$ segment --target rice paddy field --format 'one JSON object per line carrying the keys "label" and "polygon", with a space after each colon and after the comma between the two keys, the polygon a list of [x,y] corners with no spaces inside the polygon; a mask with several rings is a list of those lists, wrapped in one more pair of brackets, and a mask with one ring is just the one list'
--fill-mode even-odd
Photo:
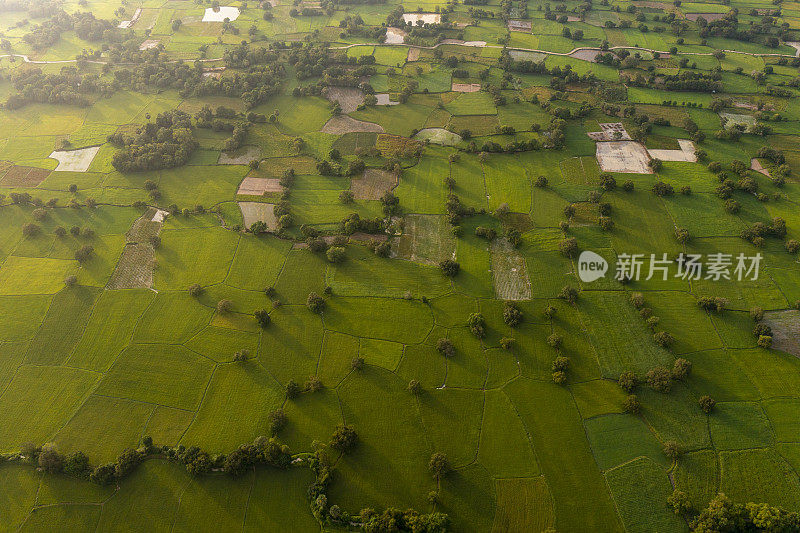
{"label": "rice paddy field", "polygon": [[0,0],[0,531],[78,531],[659,532],[800,531],[800,104],[800,8],[797,3],[732,0],[699,2],[620,1],[547,3],[542,0],[308,1]]}

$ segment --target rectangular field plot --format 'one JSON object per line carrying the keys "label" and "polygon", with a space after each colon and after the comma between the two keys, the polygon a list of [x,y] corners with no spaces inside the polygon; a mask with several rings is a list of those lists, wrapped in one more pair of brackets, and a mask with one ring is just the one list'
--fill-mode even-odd
{"label": "rectangular field plot", "polygon": [[451,227],[443,215],[408,215],[405,219],[403,234],[393,242],[394,251],[399,257],[410,260],[430,264],[437,264],[446,259],[453,259],[455,253],[456,239],[452,232]]}
{"label": "rectangular field plot", "polygon": [[491,244],[492,274],[496,297],[501,300],[527,300],[531,298],[531,282],[529,278],[525,258],[511,246],[506,238],[495,238]]}

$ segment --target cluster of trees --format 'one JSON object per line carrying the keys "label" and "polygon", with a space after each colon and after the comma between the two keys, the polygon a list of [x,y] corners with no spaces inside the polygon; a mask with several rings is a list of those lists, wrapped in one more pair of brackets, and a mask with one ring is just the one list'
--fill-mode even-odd
{"label": "cluster of trees", "polygon": [[94,94],[111,95],[116,89],[114,84],[102,81],[97,74],[78,74],[76,67],[65,67],[57,74],[45,74],[37,67],[28,67],[16,69],[10,78],[17,93],[11,94],[5,103],[5,107],[9,109],[18,109],[32,103],[47,103],[85,107],[91,104],[88,95]]}
{"label": "cluster of trees", "polygon": [[231,475],[239,475],[249,468],[262,464],[282,468],[290,467],[291,457],[288,446],[280,444],[275,438],[259,437],[251,444],[242,445],[229,454],[210,454],[195,446],[188,448],[182,445],[176,447],[164,446],[158,447],[153,444],[152,438],[145,436],[138,448],[125,450],[116,461],[92,467],[87,456],[79,451],[66,455],[61,454],[53,444],[38,446],[29,443],[22,446],[21,451],[14,458],[24,462],[37,465],[46,472],[51,474],[62,473],[104,485],[123,479],[135,470],[137,466],[149,457],[160,457],[184,465],[189,473],[196,475],[207,474],[213,470],[222,471]]}
{"label": "cluster of trees", "polygon": [[404,511],[394,508],[388,508],[381,512],[375,510],[371,508],[364,508],[356,515],[352,515],[334,504],[328,504],[327,490],[332,478],[333,467],[328,456],[322,450],[318,450],[310,457],[309,466],[315,477],[307,492],[312,513],[317,520],[324,525],[340,528],[354,528],[366,532],[389,531],[423,533],[445,533],[449,527],[449,517],[445,514],[437,512],[421,514],[411,508]]}
{"label": "cluster of trees", "polygon": [[673,509],[676,514],[689,518],[690,528],[695,532],[720,532],[727,531],[770,532],[787,532],[800,530],[800,513],[763,503],[733,503],[724,493],[720,493],[711,500],[706,508],[698,512],[694,507],[689,496],[679,489],[675,489],[673,493],[667,498],[667,504]]}
{"label": "cluster of trees", "polygon": [[130,172],[165,169],[185,165],[198,145],[192,133],[191,117],[182,111],[174,110],[159,114],[156,120],[145,125],[134,134],[116,133],[108,136],[108,141],[114,145],[122,148],[112,157],[112,164],[117,171]]}

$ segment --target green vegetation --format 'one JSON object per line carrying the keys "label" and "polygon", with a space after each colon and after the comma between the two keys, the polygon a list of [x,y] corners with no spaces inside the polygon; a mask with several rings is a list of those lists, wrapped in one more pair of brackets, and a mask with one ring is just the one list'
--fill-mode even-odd
{"label": "green vegetation", "polygon": [[[280,531],[718,531],[730,519],[748,530],[795,531],[800,523],[800,344],[799,339],[800,74],[798,5],[790,2],[535,2],[472,0],[402,5],[396,0],[297,2],[112,2],[108,0],[0,0],[0,488],[0,529],[27,530]],[[617,271],[632,254],[643,254],[640,273]],[[760,253],[758,276],[737,266]],[[730,261],[726,275],[716,276],[709,260]],[[689,270],[698,255],[703,272]]]}

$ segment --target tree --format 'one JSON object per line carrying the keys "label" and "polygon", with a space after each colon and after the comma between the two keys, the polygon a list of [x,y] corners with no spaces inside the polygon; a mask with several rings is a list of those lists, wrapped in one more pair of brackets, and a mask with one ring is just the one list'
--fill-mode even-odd
{"label": "tree", "polygon": [[623,403],[623,408],[627,413],[634,414],[639,414],[641,410],[641,406],[640,402],[635,394],[629,394],[626,398]]}
{"label": "tree", "polygon": [[216,308],[218,313],[222,314],[226,314],[233,310],[233,302],[228,299],[223,299],[218,301]]}
{"label": "tree", "polygon": [[565,372],[568,370],[570,363],[570,359],[565,356],[557,356],[552,363],[552,371],[555,372],[562,371],[560,372]]}
{"label": "tree", "polygon": [[552,378],[554,383],[561,385],[565,384],[567,380],[567,376],[565,372],[563,371],[556,371],[552,373]]}
{"label": "tree", "polygon": [[357,433],[353,427],[349,425],[338,425],[333,434],[330,441],[330,446],[344,454],[350,452],[357,443],[358,439]]}
{"label": "tree", "polygon": [[365,360],[362,356],[357,356],[352,359],[351,364],[351,368],[356,371],[359,371],[363,369],[365,364]]}
{"label": "tree", "polygon": [[69,276],[65,277],[64,282],[65,286],[70,287],[74,287],[77,283],[77,277],[74,275],[67,275]]}
{"label": "tree", "polygon": [[506,301],[504,305],[503,314],[503,319],[506,325],[513,328],[517,326],[521,323],[523,316],[521,311],[516,303],[510,301]]}
{"label": "tree", "polygon": [[77,261],[81,263],[85,262],[93,255],[94,251],[93,246],[89,245],[84,245],[75,252],[74,256]]}
{"label": "tree", "polygon": [[286,390],[287,398],[292,399],[297,397],[301,392],[301,388],[299,384],[293,380],[289,380],[286,385]]}
{"label": "tree", "polygon": [[458,273],[460,269],[460,264],[453,260],[447,259],[440,262],[439,266],[443,273],[448,277],[455,277]]}
{"label": "tree", "polygon": [[271,318],[268,311],[264,309],[256,310],[254,314],[256,320],[261,328],[265,328],[271,323]]}
{"label": "tree", "polygon": [[665,331],[660,331],[654,334],[654,341],[660,346],[664,348],[669,348],[674,344],[675,340],[673,336],[669,333]]}
{"label": "tree", "polygon": [[750,310],[750,315],[751,319],[755,322],[759,322],[763,319],[764,315],[764,310],[760,307],[752,307]]}
{"label": "tree", "polygon": [[668,441],[664,443],[663,450],[664,454],[671,459],[676,460],[682,453],[681,448],[677,442],[673,441]]}
{"label": "tree", "polygon": [[325,300],[319,295],[315,292],[312,292],[308,294],[306,305],[311,311],[315,313],[320,313],[324,310],[325,304]]}
{"label": "tree", "polygon": [[468,316],[467,323],[471,332],[478,338],[483,338],[485,335],[485,320],[482,314],[478,313],[473,313]]}
{"label": "tree", "polygon": [[547,337],[547,344],[554,348],[558,349],[561,345],[563,341],[563,337],[557,333],[554,333]]}
{"label": "tree", "polygon": [[413,379],[411,380],[410,380],[408,385],[407,388],[408,391],[415,395],[417,395],[421,392],[422,388],[420,382],[417,380]]}
{"label": "tree", "polygon": [[455,347],[451,340],[445,338],[441,338],[437,340],[436,349],[444,356],[449,358],[455,356]]}
{"label": "tree", "polygon": [[326,252],[326,256],[329,262],[334,263],[334,264],[343,262],[346,256],[346,251],[344,247],[338,246],[331,246]]}
{"label": "tree", "polygon": [[715,400],[708,395],[704,395],[699,398],[698,402],[701,408],[706,414],[710,414],[713,410],[716,404],[716,400]]}
{"label": "tree", "polygon": [[638,385],[639,380],[635,373],[631,371],[624,371],[618,379],[618,383],[621,388],[626,392],[630,394]]}
{"label": "tree", "polygon": [[578,297],[578,290],[573,287],[569,286],[564,286],[559,294],[559,298],[563,299],[567,301],[571,304],[573,304],[577,301]]}
{"label": "tree", "polygon": [[52,474],[58,473],[62,471],[64,464],[64,458],[57,450],[54,443],[48,443],[43,446],[39,454],[38,459],[39,466],[46,472]]}
{"label": "tree", "polygon": [[131,449],[127,449],[118,457],[115,466],[115,475],[117,479],[121,479],[125,477],[133,471],[138,466],[142,459],[141,455],[137,450]]}
{"label": "tree", "polygon": [[243,362],[248,360],[250,354],[249,350],[245,349],[243,349],[235,352],[233,357],[233,361],[238,362]]}
{"label": "tree", "polygon": [[762,348],[767,349],[771,348],[773,340],[773,337],[768,335],[763,335],[759,336],[757,341],[757,345]]}
{"label": "tree", "polygon": [[28,238],[38,236],[41,232],[41,228],[39,225],[32,223],[27,223],[22,226],[22,230],[23,236],[28,237]]}
{"label": "tree", "polygon": [[694,508],[688,495],[684,492],[676,488],[668,498],[667,503],[677,515],[688,515],[694,513]]}
{"label": "tree", "polygon": [[83,452],[77,451],[67,456],[64,461],[63,470],[65,474],[76,477],[83,478],[88,477],[90,470],[88,457]]}
{"label": "tree", "polygon": [[646,373],[646,383],[653,389],[662,393],[669,393],[672,387],[672,379],[671,372],[666,368],[662,366],[657,366]]}
{"label": "tree", "polygon": [[440,452],[436,452],[431,455],[429,462],[429,469],[438,483],[442,477],[447,475],[451,470],[451,466],[445,454]]}
{"label": "tree", "polygon": [[613,230],[614,226],[614,222],[610,217],[604,216],[599,216],[598,221],[599,227],[604,231],[609,231]]}
{"label": "tree", "polygon": [[577,255],[578,247],[577,241],[574,237],[570,237],[563,240],[559,243],[559,249],[562,255],[569,258],[573,258]]}
{"label": "tree", "polygon": [[189,294],[193,297],[197,297],[201,295],[203,291],[203,289],[201,285],[197,284],[192,284],[188,289]]}
{"label": "tree", "polygon": [[679,358],[675,360],[674,365],[672,371],[672,375],[673,379],[678,380],[683,380],[687,377],[691,370],[692,366],[691,362],[683,358]]}

